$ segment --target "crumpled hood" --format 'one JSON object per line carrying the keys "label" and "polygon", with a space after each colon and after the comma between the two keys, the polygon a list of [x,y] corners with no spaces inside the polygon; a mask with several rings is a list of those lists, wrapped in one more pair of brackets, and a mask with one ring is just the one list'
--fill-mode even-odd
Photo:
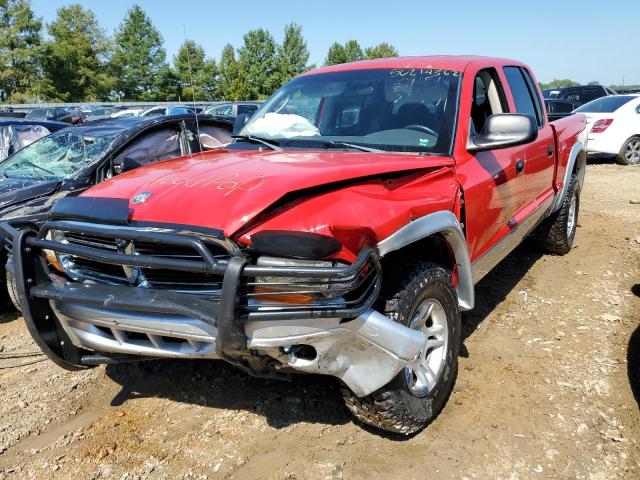
{"label": "crumpled hood", "polygon": [[58,187],[59,181],[55,180],[51,181],[45,181],[33,178],[0,178],[0,216],[5,208],[30,200],[34,198],[50,194]]}
{"label": "crumpled hood", "polygon": [[333,151],[236,151],[222,150],[175,159],[136,169],[92,188],[81,195],[87,196],[129,199],[133,213],[132,220],[160,222],[223,229],[226,236],[230,236],[258,214],[288,193],[328,184],[381,174],[431,168],[453,164],[452,158],[412,155]]}

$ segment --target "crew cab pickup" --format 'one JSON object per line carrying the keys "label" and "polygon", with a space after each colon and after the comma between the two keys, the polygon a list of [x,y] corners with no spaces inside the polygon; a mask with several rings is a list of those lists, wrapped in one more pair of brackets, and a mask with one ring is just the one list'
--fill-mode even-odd
{"label": "crew cab pickup", "polygon": [[372,60],[322,68],[304,74],[283,86],[247,121],[241,115],[236,121],[236,140],[223,149],[164,161],[119,175],[76,196],[58,200],[39,229],[12,221],[1,226],[11,236],[18,296],[28,328],[38,345],[56,364],[69,369],[158,357],[222,359],[253,375],[281,379],[297,372],[331,375],[340,379],[347,407],[362,421],[388,431],[409,435],[425,427],[442,409],[454,386],[461,335],[460,314],[475,307],[474,285],[530,233],[548,254],[568,254],[576,232],[580,194],[585,175],[584,116],[577,114],[549,124],[535,77],[528,67],[517,61],[478,57],[434,56]]}

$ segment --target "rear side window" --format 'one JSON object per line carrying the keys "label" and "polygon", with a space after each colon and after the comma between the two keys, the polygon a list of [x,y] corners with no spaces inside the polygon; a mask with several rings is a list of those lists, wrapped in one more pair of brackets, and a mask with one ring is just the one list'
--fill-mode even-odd
{"label": "rear side window", "polygon": [[612,96],[601,97],[578,108],[575,112],[598,113],[611,113],[630,101],[639,97],[620,95]]}
{"label": "rear side window", "polygon": [[507,81],[512,93],[517,112],[532,117],[537,123],[540,127],[544,122],[544,118],[542,114],[542,109],[539,98],[528,73],[518,67],[505,67],[504,71]]}
{"label": "rear side window", "polygon": [[128,157],[141,165],[145,165],[159,161],[176,157],[181,156],[180,137],[178,128],[168,127],[163,127],[144,134],[130,144],[122,151],[118,154],[114,161],[117,163]]}
{"label": "rear side window", "polygon": [[251,114],[257,110],[257,105],[238,105],[237,109],[238,115],[243,114]]}

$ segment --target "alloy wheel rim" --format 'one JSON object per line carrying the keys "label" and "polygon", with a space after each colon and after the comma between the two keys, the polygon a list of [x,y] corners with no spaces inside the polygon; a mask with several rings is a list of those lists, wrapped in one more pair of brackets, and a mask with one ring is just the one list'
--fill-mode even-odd
{"label": "alloy wheel rim", "polygon": [[633,140],[628,143],[625,149],[625,159],[630,163],[636,164],[640,162],[640,139],[636,139],[638,140]]}
{"label": "alloy wheel rim", "polygon": [[404,374],[409,390],[415,395],[420,397],[425,395],[432,390],[439,375],[445,364],[448,342],[448,327],[447,316],[443,306],[438,300],[431,298],[425,300],[419,305],[409,323],[409,327],[424,334],[427,340],[422,350],[415,360],[405,367]]}
{"label": "alloy wheel rim", "polygon": [[577,195],[573,194],[569,207],[567,223],[567,237],[571,237],[576,225],[576,221],[577,199]]}

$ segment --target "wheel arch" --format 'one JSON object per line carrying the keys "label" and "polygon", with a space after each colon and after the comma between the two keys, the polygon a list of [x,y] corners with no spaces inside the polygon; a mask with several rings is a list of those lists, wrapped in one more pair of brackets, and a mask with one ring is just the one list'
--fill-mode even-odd
{"label": "wheel arch", "polygon": [[570,152],[566,168],[564,174],[563,183],[561,188],[556,194],[549,213],[552,213],[558,210],[561,206],[569,188],[571,177],[575,174],[577,177],[580,190],[582,189],[584,182],[586,171],[587,155],[585,146],[582,141],[578,140],[573,146]]}
{"label": "wheel arch", "polygon": [[458,283],[456,288],[460,310],[471,310],[475,302],[475,295],[470,257],[462,228],[456,216],[451,211],[439,211],[414,220],[390,236],[379,242],[377,246],[379,254],[383,259],[390,254],[411,251],[406,249],[427,248],[432,247],[440,242],[444,242],[449,253],[449,261],[457,267]]}

